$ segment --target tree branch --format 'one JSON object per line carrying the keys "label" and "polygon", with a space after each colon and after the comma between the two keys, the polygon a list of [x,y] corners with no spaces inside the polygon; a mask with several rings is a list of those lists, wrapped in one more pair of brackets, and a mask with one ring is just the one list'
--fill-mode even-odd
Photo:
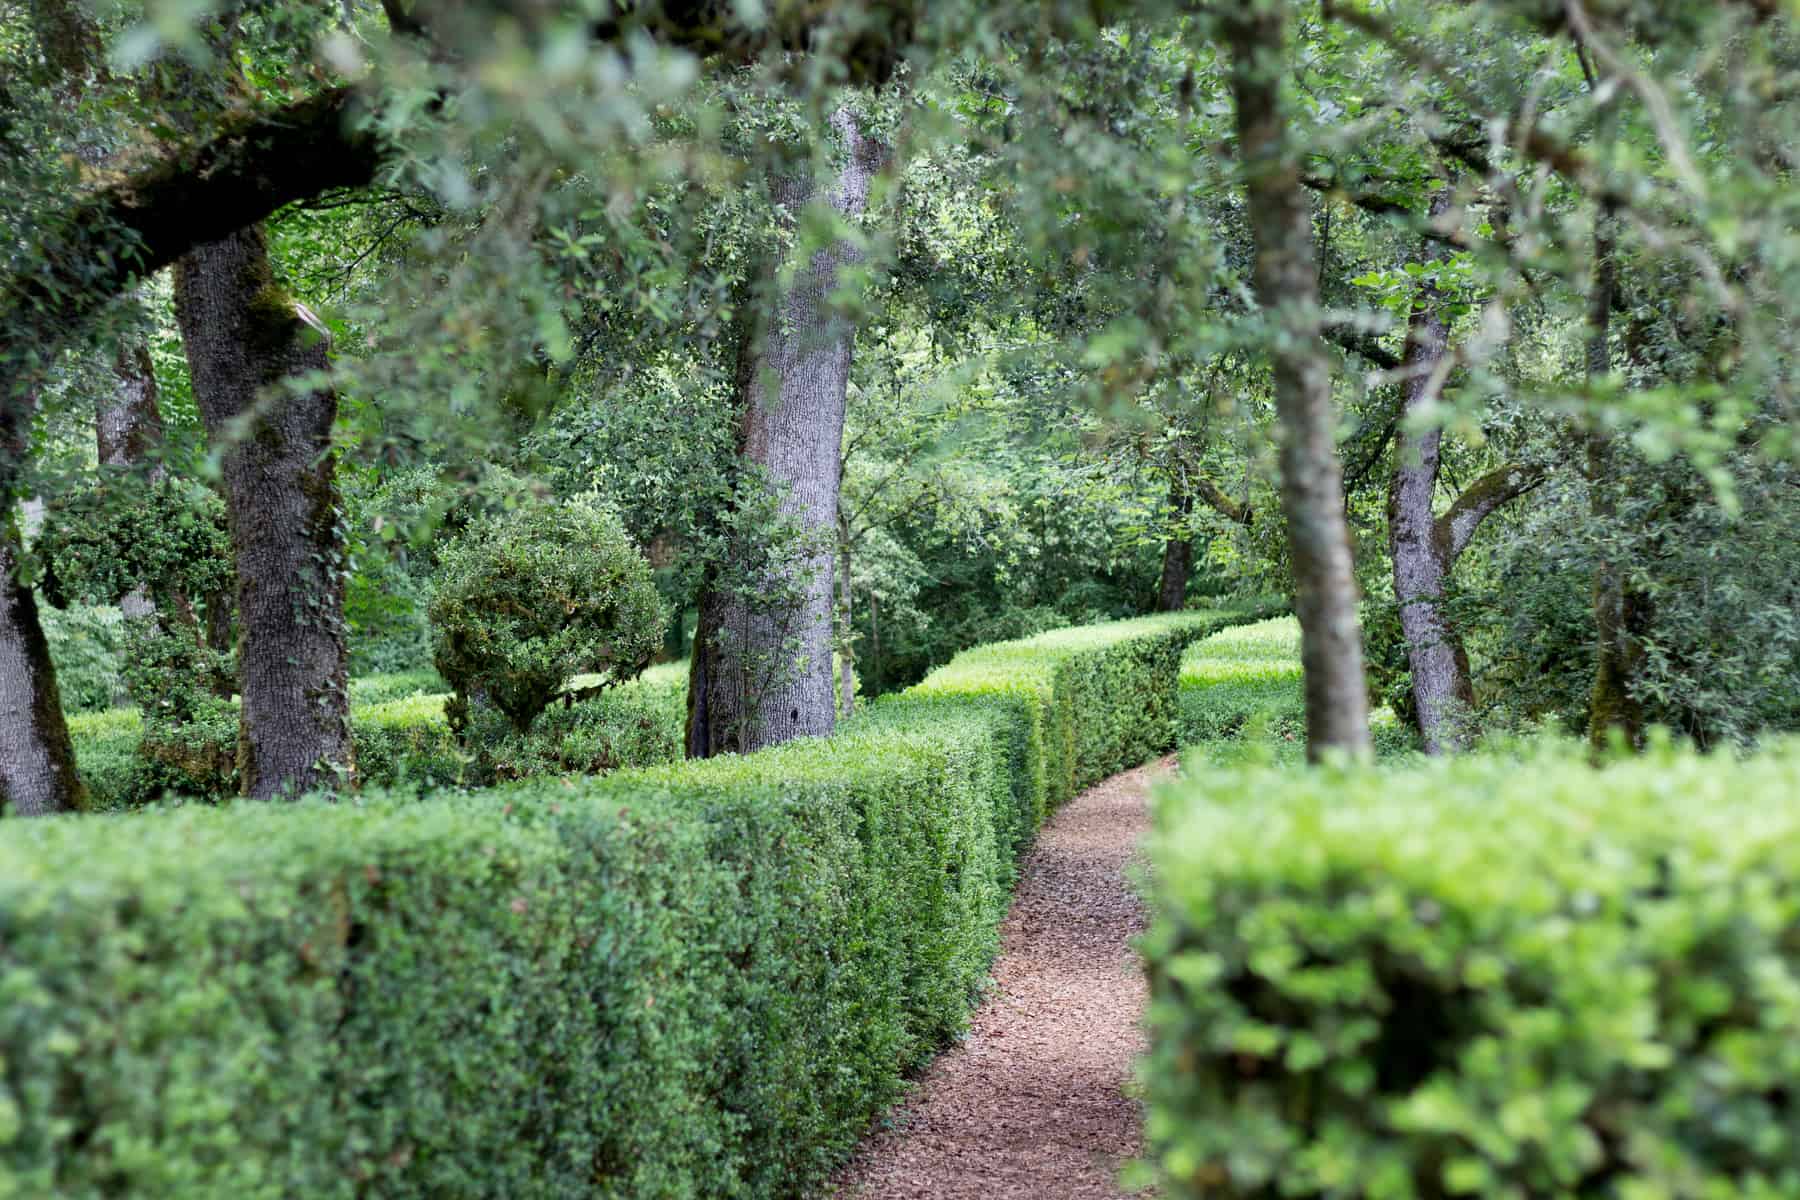
{"label": "tree branch", "polygon": [[[285,204],[336,189],[367,186],[382,160],[384,148],[374,133],[352,127],[353,95],[349,88],[334,88],[294,104],[237,122],[209,141],[186,150],[84,200],[39,232],[31,271],[0,278],[0,360],[16,376],[21,352],[33,353],[40,368],[46,355],[73,337],[96,312],[141,279],[169,265],[197,245],[216,240],[263,219]],[[9,380],[6,401],[10,406],[21,389]]]}
{"label": "tree branch", "polygon": [[1186,482],[1192,494],[1232,522],[1247,526],[1253,522],[1254,510],[1248,503],[1241,504],[1233,500],[1209,478],[1196,474]]}
{"label": "tree branch", "polygon": [[1447,563],[1452,563],[1467,546],[1482,521],[1505,504],[1539,486],[1548,476],[1548,467],[1537,463],[1513,463],[1497,468],[1478,479],[1456,499],[1448,511],[1435,520],[1434,537],[1447,553]]}

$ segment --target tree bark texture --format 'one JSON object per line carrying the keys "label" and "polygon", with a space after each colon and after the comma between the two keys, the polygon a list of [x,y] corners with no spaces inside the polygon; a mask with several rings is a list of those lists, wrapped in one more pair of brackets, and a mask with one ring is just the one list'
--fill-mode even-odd
{"label": "tree bark texture", "polygon": [[[1643,744],[1643,709],[1631,691],[1644,652],[1633,634],[1635,598],[1626,584],[1625,572],[1609,543],[1617,520],[1616,488],[1617,454],[1611,435],[1595,421],[1586,434],[1585,455],[1591,514],[1601,543],[1594,570],[1593,603],[1596,637],[1594,682],[1591,690],[1588,733],[1591,746],[1598,750],[1618,731],[1630,746]],[[1611,371],[1611,312],[1617,290],[1616,215],[1603,202],[1596,224],[1594,276],[1589,301],[1586,376],[1591,386]]]}
{"label": "tree bark texture", "polygon": [[[1389,538],[1395,589],[1421,734],[1427,754],[1438,754],[1458,744],[1457,724],[1474,700],[1466,652],[1442,610],[1451,563],[1448,544],[1442,539],[1433,506],[1441,465],[1442,428],[1435,425],[1415,432],[1408,423],[1435,402],[1442,386],[1448,351],[1448,329],[1441,311],[1442,296],[1429,277],[1417,289],[1409,320],[1394,466],[1388,497]],[[1434,220],[1447,211],[1453,194],[1447,186],[1433,195],[1429,217]]]}
{"label": "tree bark texture", "polygon": [[[145,340],[135,336],[119,347],[113,366],[114,391],[96,397],[96,437],[98,461],[103,468],[130,470],[149,464],[144,477],[150,482],[160,482],[166,473],[161,462],[156,459],[164,434],[153,367]],[[147,588],[141,585],[119,600],[124,618],[146,620],[155,618],[156,608]]]}
{"label": "tree bark texture", "polygon": [[261,227],[254,226],[196,249],[176,266],[176,308],[203,423],[213,445],[220,449],[237,584],[239,689],[242,697],[239,756],[243,795],[265,799],[337,783],[354,770],[348,720],[346,631],[344,617],[344,557],[330,438],[337,400],[331,389],[293,388],[289,379],[328,367],[325,337],[275,284]]}
{"label": "tree bark texture", "polygon": [[[747,324],[739,361],[735,400],[739,407],[739,460],[744,468],[761,471],[777,492],[782,513],[797,523],[807,543],[790,579],[804,578],[804,595],[793,609],[755,605],[748,596],[709,586],[702,594],[690,685],[687,752],[692,757],[751,751],[800,736],[829,734],[834,729],[836,700],[832,670],[833,594],[843,427],[854,327],[828,305],[842,269],[860,258],[855,246],[843,239],[814,253],[773,301],[768,319]],[[842,109],[831,120],[843,143],[843,164],[827,201],[844,217],[857,217],[866,207],[871,182],[886,157],[883,147],[861,133],[852,114]],[[791,226],[818,192],[810,169],[778,169],[771,181],[771,196]],[[770,580],[772,593],[786,589],[790,580]]]}
{"label": "tree bark texture", "polygon": [[[17,580],[19,534],[9,499],[0,510],[0,802],[12,815],[41,815],[78,810],[83,794],[47,643],[32,591]],[[0,497],[11,497],[30,436],[29,409],[0,410]]]}
{"label": "tree bark texture", "polygon": [[31,589],[17,581],[17,532],[10,518],[0,521],[0,803],[11,816],[36,816],[79,810],[83,795],[48,647]]}
{"label": "tree bark texture", "polygon": [[1193,495],[1177,481],[1171,484],[1170,502],[1177,528],[1166,540],[1158,595],[1157,612],[1180,612],[1185,607],[1187,591],[1191,579],[1194,557],[1194,546],[1191,534],[1187,532],[1187,522],[1193,508]]}
{"label": "tree bark texture", "polygon": [[840,512],[839,525],[839,550],[837,583],[841,599],[841,616],[839,646],[840,701],[842,718],[847,720],[855,714],[855,658],[853,648],[854,620],[851,561],[852,550],[848,527]]}
{"label": "tree bark texture", "polygon": [[1315,761],[1331,749],[1365,757],[1371,751],[1367,694],[1340,464],[1336,455],[1329,355],[1322,336],[1310,201],[1303,183],[1298,156],[1287,130],[1282,100],[1285,1],[1257,0],[1230,8],[1222,19],[1231,51],[1239,155],[1244,169],[1255,250],[1254,280],[1258,300],[1277,321],[1271,354],[1280,437],[1281,494],[1301,628],[1309,759]]}

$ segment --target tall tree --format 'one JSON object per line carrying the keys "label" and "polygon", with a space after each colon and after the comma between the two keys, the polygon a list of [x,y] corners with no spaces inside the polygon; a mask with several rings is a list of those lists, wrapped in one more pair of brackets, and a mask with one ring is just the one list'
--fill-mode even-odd
{"label": "tall tree", "polygon": [[1457,726],[1475,702],[1468,657],[1461,639],[1444,612],[1445,593],[1452,568],[1481,523],[1496,510],[1541,482],[1545,473],[1540,465],[1511,463],[1481,477],[1462,492],[1442,516],[1435,514],[1435,499],[1442,467],[1443,429],[1428,416],[1450,372],[1449,329],[1443,310],[1446,300],[1430,270],[1437,263],[1432,254],[1448,231],[1436,228],[1452,211],[1454,187],[1445,183],[1431,198],[1422,258],[1428,273],[1420,277],[1408,323],[1394,461],[1388,496],[1389,539],[1394,582],[1420,730],[1427,753],[1437,754],[1463,743],[1465,731]]}
{"label": "tall tree", "polygon": [[[781,512],[800,532],[800,551],[772,568],[780,577],[723,588],[715,579],[703,592],[692,663],[687,750],[692,758],[755,750],[800,736],[830,734],[836,722],[832,671],[834,570],[846,396],[855,324],[832,304],[844,268],[859,260],[860,249],[841,237],[793,266],[791,280],[777,287],[775,271],[765,283],[766,311],[745,320],[733,396],[739,412],[739,463],[775,488]],[[821,196],[812,165],[778,164],[771,173],[770,194],[791,231],[808,206],[823,200],[843,219],[861,215],[887,152],[878,141],[864,134],[854,113],[841,107],[830,120],[840,143],[841,166],[827,194]],[[762,605],[755,595],[797,591],[792,604]]]}
{"label": "tall tree", "polygon": [[348,717],[344,583],[345,553],[330,439],[338,402],[334,390],[305,378],[328,369],[325,328],[276,284],[262,227],[254,226],[195,249],[176,266],[175,305],[203,424],[221,459],[236,574],[240,637],[238,665],[241,704],[239,759],[243,795],[265,799],[329,784],[354,772]]}
{"label": "tall tree", "polygon": [[1330,358],[1322,333],[1311,202],[1302,177],[1300,146],[1290,127],[1283,85],[1286,65],[1286,0],[1249,0],[1221,8],[1220,23],[1232,56],[1231,83],[1235,101],[1238,145],[1255,248],[1254,280],[1258,301],[1274,319],[1272,358],[1279,431],[1280,488],[1301,629],[1309,760],[1335,750],[1362,757],[1371,751],[1367,695],[1341,471],[1335,445]]}

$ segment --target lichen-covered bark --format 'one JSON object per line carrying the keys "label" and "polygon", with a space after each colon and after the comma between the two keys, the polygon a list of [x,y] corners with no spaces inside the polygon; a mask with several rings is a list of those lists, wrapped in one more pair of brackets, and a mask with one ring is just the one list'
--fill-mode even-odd
{"label": "lichen-covered bark", "polygon": [[195,395],[209,439],[220,449],[237,582],[239,688],[242,698],[239,758],[245,796],[268,798],[338,783],[354,770],[348,724],[346,628],[344,622],[344,558],[330,439],[337,398],[329,388],[293,387],[293,378],[328,368],[325,338],[275,284],[263,232],[255,226],[197,248],[176,266],[176,310],[190,364]]}
{"label": "lichen-covered bark", "polygon": [[10,516],[0,520],[0,804],[10,816],[34,816],[79,810],[83,795],[48,648],[31,589],[20,584],[16,577],[17,531]]}
{"label": "lichen-covered bark", "polygon": [[1226,8],[1220,18],[1231,49],[1239,154],[1245,174],[1249,213],[1255,245],[1255,289],[1259,301],[1276,319],[1278,330],[1271,354],[1280,439],[1281,494],[1301,628],[1309,759],[1316,760],[1329,749],[1365,757],[1371,750],[1366,686],[1340,466],[1335,448],[1329,355],[1321,332],[1311,210],[1296,151],[1285,125],[1282,96],[1285,2],[1253,0]]}
{"label": "lichen-covered bark", "polygon": [[[859,256],[854,245],[841,241],[819,250],[798,268],[767,319],[748,328],[740,353],[735,400],[739,407],[739,460],[749,470],[760,470],[778,491],[782,512],[796,521],[809,543],[791,578],[804,577],[804,595],[796,606],[770,611],[733,592],[709,586],[703,593],[691,675],[687,750],[691,757],[750,751],[801,736],[830,734],[835,724],[835,691],[832,674],[833,586],[845,401],[855,329],[827,303],[842,270]],[[831,122],[843,141],[843,164],[827,201],[845,217],[861,214],[886,151],[862,134],[852,114],[840,109]],[[809,169],[778,169],[771,180],[771,196],[792,222],[815,197],[817,186]],[[782,591],[786,581],[770,580],[770,592]]]}

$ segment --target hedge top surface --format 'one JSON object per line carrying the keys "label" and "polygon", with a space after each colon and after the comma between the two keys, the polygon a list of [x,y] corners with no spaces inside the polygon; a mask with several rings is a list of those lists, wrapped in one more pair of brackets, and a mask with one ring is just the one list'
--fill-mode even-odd
{"label": "hedge top surface", "polygon": [[948,663],[931,672],[913,691],[921,693],[964,690],[968,686],[1002,681],[1011,676],[1025,676],[1044,681],[1055,666],[1077,653],[1105,651],[1130,640],[1158,633],[1181,633],[1202,634],[1230,615],[1225,611],[1193,610],[1048,631],[1029,638],[980,646],[961,652]]}
{"label": "hedge top surface", "polygon": [[1283,616],[1252,624],[1226,629],[1189,648],[1182,661],[1182,683],[1240,682],[1249,679],[1301,679],[1300,631],[1297,619],[1292,616]]}
{"label": "hedge top surface", "polygon": [[[1782,802],[1800,795],[1800,742],[1787,742],[1751,759],[1699,755],[1668,748],[1596,771],[1572,745],[1547,741],[1523,758],[1495,753],[1435,760],[1414,758],[1397,767],[1324,767],[1303,772],[1264,765],[1225,766],[1159,791],[1158,885],[1189,914],[1206,912],[1225,888],[1375,893],[1378,903],[1400,903],[1406,894],[1454,902],[1473,919],[1528,924],[1563,911],[1573,895],[1584,905],[1636,904],[1647,890],[1718,883],[1782,862],[1787,875],[1800,876],[1800,805]],[[1493,857],[1504,846],[1504,864]]]}

